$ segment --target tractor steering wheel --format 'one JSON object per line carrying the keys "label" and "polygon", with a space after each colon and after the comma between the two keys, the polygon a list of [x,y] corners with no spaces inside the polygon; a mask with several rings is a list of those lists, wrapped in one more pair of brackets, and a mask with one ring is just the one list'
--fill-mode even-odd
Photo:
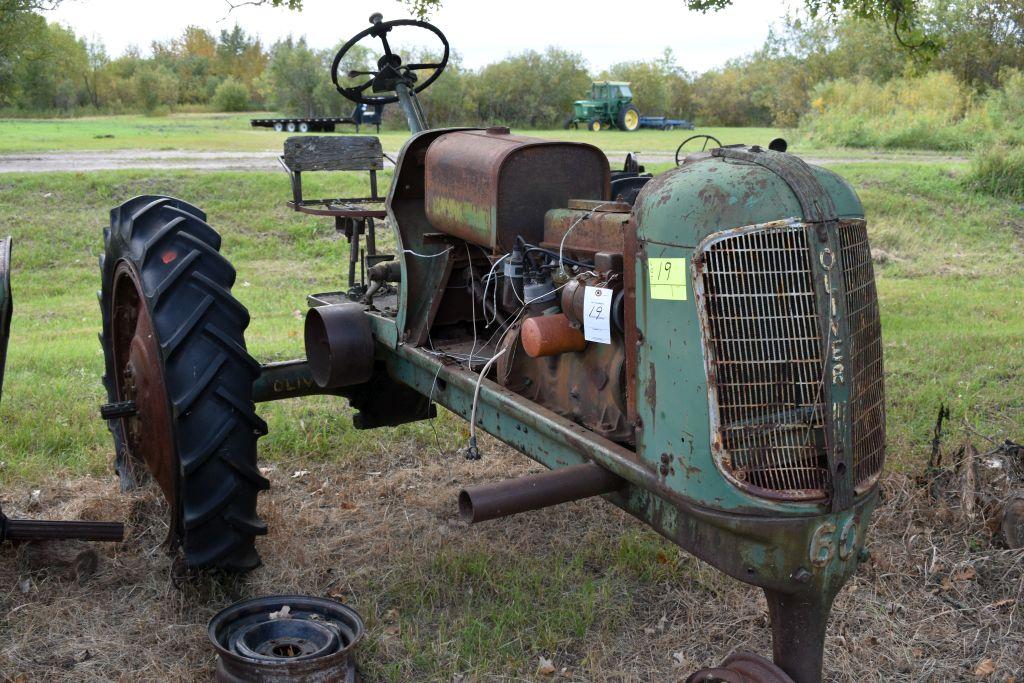
{"label": "tractor steering wheel", "polygon": [[[697,134],[686,138],[678,147],[675,153],[675,162],[677,167],[681,165],[686,156],[691,153],[706,151],[710,143],[713,147],[721,147],[722,145],[718,139],[710,135]],[[691,142],[695,143],[689,147],[687,146]]]}
{"label": "tractor steering wheel", "polygon": [[[393,92],[398,82],[404,82],[414,94],[421,92],[437,79],[447,64],[449,57],[449,44],[443,33],[430,23],[416,20],[398,20],[383,22],[381,13],[375,13],[369,17],[371,27],[355,35],[340,48],[333,61],[331,69],[331,80],[342,95],[353,102],[376,105],[398,102],[398,95],[384,96],[364,96],[364,92],[372,86],[374,92]],[[444,46],[441,62],[404,64],[401,56],[392,52],[387,35],[394,27],[409,26],[425,29],[435,34]],[[367,36],[379,38],[383,45],[384,54],[377,60],[377,71],[348,71],[348,77],[369,76],[368,80],[358,86],[346,87],[338,83],[338,69],[344,56],[360,41]],[[434,69],[430,77],[420,84],[415,85],[418,79],[415,71]]]}

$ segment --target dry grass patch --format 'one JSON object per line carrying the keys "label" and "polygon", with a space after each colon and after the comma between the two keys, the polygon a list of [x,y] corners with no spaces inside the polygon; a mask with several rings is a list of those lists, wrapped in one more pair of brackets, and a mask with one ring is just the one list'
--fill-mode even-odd
{"label": "dry grass patch", "polygon": [[[32,490],[25,486],[5,491],[5,511],[54,518],[125,518],[129,527],[125,543],[7,547],[0,559],[0,671],[32,680],[210,680],[213,662],[204,627],[215,611],[243,597],[291,591],[336,597],[354,606],[368,623],[369,635],[358,656],[367,680],[505,681],[541,679],[535,673],[540,656],[552,660],[562,681],[674,681],[699,666],[715,663],[736,646],[768,653],[771,639],[761,593],[727,578],[686,555],[610,505],[584,502],[468,528],[456,519],[455,495],[462,485],[522,474],[536,466],[489,439],[482,463],[414,447],[353,457],[350,464],[303,466],[307,473],[279,463],[267,471],[274,486],[260,504],[272,532],[258,543],[265,565],[244,578],[207,574],[183,579],[160,545],[166,531],[162,504],[152,489],[121,496],[113,479],[85,478],[44,486],[35,511],[25,510]],[[1024,553],[999,548],[983,518],[966,524],[952,504],[930,500],[926,489],[900,473],[883,480],[883,499],[868,540],[873,555],[836,601],[826,651],[827,680],[972,680],[979,666],[995,682],[1021,675],[1024,639],[1018,624],[1024,613]],[[95,554],[95,567],[82,562],[81,553]]]}

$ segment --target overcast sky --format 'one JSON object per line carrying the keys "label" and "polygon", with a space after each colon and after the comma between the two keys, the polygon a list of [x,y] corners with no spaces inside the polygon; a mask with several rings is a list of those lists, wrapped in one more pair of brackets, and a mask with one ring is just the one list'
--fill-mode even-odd
{"label": "overcast sky", "polygon": [[[429,18],[447,35],[453,48],[460,53],[466,66],[477,67],[526,49],[541,49],[553,45],[582,53],[595,72],[617,62],[658,57],[667,45],[675,51],[678,64],[689,71],[703,71],[760,48],[771,24],[785,15],[787,1],[735,0],[734,7],[706,15],[685,10],[683,0],[556,1],[552,0],[517,0],[499,3],[482,0],[444,0],[443,8]],[[231,11],[225,0],[67,0],[46,15],[71,26],[79,36],[101,39],[111,56],[118,56],[132,44],[148,54],[150,42],[177,37],[188,24],[196,24],[216,34],[238,22],[248,33],[258,35],[266,46],[287,35],[306,36],[312,47],[329,48],[368,26],[367,17],[374,11],[382,11],[386,20],[409,17],[406,6],[393,0],[305,0],[301,13],[267,7],[243,6]]]}

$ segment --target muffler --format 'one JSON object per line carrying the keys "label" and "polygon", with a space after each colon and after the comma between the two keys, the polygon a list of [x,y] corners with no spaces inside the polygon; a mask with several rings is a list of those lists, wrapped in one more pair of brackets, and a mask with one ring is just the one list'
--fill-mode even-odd
{"label": "muffler", "polygon": [[509,480],[463,489],[459,495],[459,509],[461,518],[470,523],[475,523],[609,493],[619,490],[627,485],[625,480],[597,464],[588,462]]}

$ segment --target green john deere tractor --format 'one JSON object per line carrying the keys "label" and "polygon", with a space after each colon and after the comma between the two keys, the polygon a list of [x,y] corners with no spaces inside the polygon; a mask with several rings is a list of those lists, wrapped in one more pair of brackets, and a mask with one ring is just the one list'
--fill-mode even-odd
{"label": "green john deere tractor", "polygon": [[637,131],[640,127],[640,114],[638,108],[632,102],[632,94],[628,82],[606,81],[592,82],[590,99],[578,100],[574,102],[573,113],[565,122],[564,128],[578,128],[581,123],[593,131],[614,127],[624,131]]}

